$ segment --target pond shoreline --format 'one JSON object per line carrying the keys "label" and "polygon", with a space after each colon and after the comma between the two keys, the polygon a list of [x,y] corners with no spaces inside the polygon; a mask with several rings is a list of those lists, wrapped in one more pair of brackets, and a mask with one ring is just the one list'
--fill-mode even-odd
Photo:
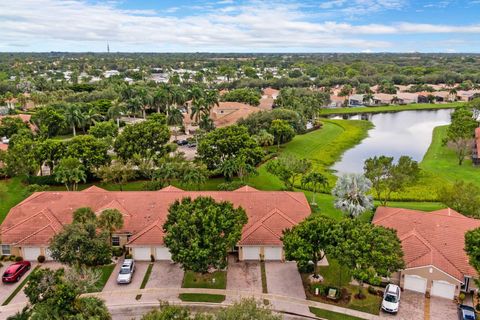
{"label": "pond shoreline", "polygon": [[463,102],[454,102],[456,103],[434,104],[416,104],[388,106],[374,107],[353,107],[345,108],[323,109],[320,112],[320,116],[325,117],[339,116],[346,115],[372,114],[387,113],[395,113],[405,111],[414,111],[437,110],[459,108],[466,104]]}

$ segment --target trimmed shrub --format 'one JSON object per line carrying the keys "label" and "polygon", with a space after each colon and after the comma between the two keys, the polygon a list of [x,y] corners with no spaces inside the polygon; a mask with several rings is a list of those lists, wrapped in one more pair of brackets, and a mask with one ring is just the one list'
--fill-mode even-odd
{"label": "trimmed shrub", "polygon": [[18,255],[15,259],[16,263],[17,262],[23,261],[23,257],[19,256]]}
{"label": "trimmed shrub", "polygon": [[378,294],[377,293],[376,289],[372,286],[368,286],[368,287],[367,291],[371,294],[374,295]]}
{"label": "trimmed shrub", "polygon": [[151,180],[153,181],[148,181],[142,184],[142,190],[147,191],[154,191],[159,190],[165,187],[165,183],[161,181],[157,180]]}
{"label": "trimmed shrub", "polygon": [[125,257],[125,259],[132,259],[132,255],[130,254],[126,254]]}
{"label": "trimmed shrub", "polygon": [[112,251],[113,256],[118,257],[122,256],[124,252],[123,248],[121,247],[114,247],[113,246]]}
{"label": "trimmed shrub", "polygon": [[11,261],[15,261],[16,257],[15,255],[10,255],[12,256],[9,256],[8,260]]}
{"label": "trimmed shrub", "polygon": [[44,263],[46,259],[44,255],[40,255],[37,257],[37,261],[40,263]]}
{"label": "trimmed shrub", "polygon": [[155,262],[155,257],[152,255],[150,255],[150,258],[152,263]]}

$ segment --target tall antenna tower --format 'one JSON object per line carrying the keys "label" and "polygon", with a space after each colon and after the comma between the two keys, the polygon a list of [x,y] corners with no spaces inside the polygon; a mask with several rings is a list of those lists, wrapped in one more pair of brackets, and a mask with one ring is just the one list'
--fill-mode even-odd
{"label": "tall antenna tower", "polygon": [[110,53],[110,50],[109,43],[107,40],[107,53]]}

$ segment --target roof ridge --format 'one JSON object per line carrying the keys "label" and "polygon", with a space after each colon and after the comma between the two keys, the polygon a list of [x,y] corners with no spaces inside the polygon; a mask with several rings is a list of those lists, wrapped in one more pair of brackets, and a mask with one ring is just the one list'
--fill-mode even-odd
{"label": "roof ridge", "polygon": [[[28,221],[41,214],[44,214],[47,219],[51,221],[44,213],[45,209],[44,207],[43,209],[37,212],[30,216],[29,216],[13,225],[12,226],[7,228],[3,230],[3,233],[7,232]],[[2,225],[3,227],[3,224]]]}
{"label": "roof ridge", "polygon": [[254,232],[260,229],[260,227],[262,227],[264,228],[273,235],[277,237],[278,237],[282,236],[275,233],[275,232],[262,223],[260,223],[256,228],[240,239],[240,241],[244,241],[250,237]]}
{"label": "roof ridge", "polygon": [[52,224],[48,224],[32,233],[23,238],[15,243],[14,245],[22,243],[22,242],[31,237],[35,235],[48,228],[48,227],[52,228],[53,231],[56,232],[54,228],[50,225]]}
{"label": "roof ridge", "polygon": [[[106,210],[111,209],[116,209],[116,208],[108,206],[113,203],[119,204],[118,205],[125,212],[119,212],[121,213],[131,217],[132,216],[128,210],[119,202],[117,198],[112,198],[111,201],[101,206],[97,209],[96,208],[95,213]],[[120,211],[122,211],[121,209]]]}
{"label": "roof ridge", "polygon": [[[406,211],[406,209],[402,208],[395,208],[391,207],[381,206],[382,207],[378,207],[377,210],[380,208],[384,208],[388,210],[395,209],[397,209],[390,213],[389,213],[382,217],[376,220],[375,221],[375,223],[379,222],[391,217],[392,216],[398,214],[399,212]],[[416,212],[415,210],[411,210],[411,211],[415,211]],[[375,219],[375,214],[376,215],[375,213],[374,217]]]}
{"label": "roof ridge", "polygon": [[[308,205],[308,201],[305,203],[304,203],[300,201],[296,198],[292,196],[292,192],[286,191],[284,191],[282,192],[286,194],[297,202],[303,205],[304,207],[306,203],[306,207],[310,210],[311,210],[310,206]],[[293,192],[296,193],[300,193],[298,192]],[[302,194],[304,195],[303,192]]]}
{"label": "roof ridge", "polygon": [[276,213],[280,214],[283,217],[288,221],[293,224],[296,224],[296,222],[294,221],[282,211],[276,207],[275,207],[268,213],[262,217],[259,221],[263,223],[266,220],[271,217]]}
{"label": "roof ridge", "polygon": [[127,244],[129,244],[137,239],[144,234],[152,229],[156,226],[161,227],[157,225],[160,223],[160,219],[156,219],[156,220],[152,222],[153,223],[147,226],[136,234],[130,238]]}

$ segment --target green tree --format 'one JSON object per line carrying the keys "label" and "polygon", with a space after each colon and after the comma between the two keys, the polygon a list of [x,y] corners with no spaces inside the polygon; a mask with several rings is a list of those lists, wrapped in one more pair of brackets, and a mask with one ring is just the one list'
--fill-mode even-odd
{"label": "green tree", "polygon": [[35,149],[34,153],[39,165],[47,165],[50,169],[51,174],[54,170],[54,168],[63,157],[65,152],[65,144],[61,141],[56,140],[52,139],[48,139],[40,141],[37,140],[35,144]]}
{"label": "green tree", "polygon": [[338,178],[336,185],[332,191],[332,195],[335,197],[334,206],[345,213],[351,218],[357,217],[363,213],[373,208],[373,198],[368,194],[371,188],[372,184],[365,176],[357,174],[345,174]]}
{"label": "green tree", "polygon": [[117,124],[117,127],[120,127],[120,119],[123,114],[125,110],[125,105],[121,102],[117,100],[115,100],[110,108],[108,109],[107,114],[108,118],[112,120],[115,120]]}
{"label": "green tree", "polygon": [[316,205],[316,201],[315,199],[316,193],[318,193],[319,192],[321,187],[325,188],[328,184],[328,179],[322,174],[318,172],[311,172],[301,178],[301,182],[302,188],[306,187],[311,189],[313,193],[312,204],[312,205]]}
{"label": "green tree", "polygon": [[259,303],[252,298],[247,298],[236,302],[232,305],[219,311],[216,315],[215,320],[248,320],[252,319],[259,320],[279,320],[283,318],[279,315],[275,314],[269,309],[264,307]]}
{"label": "green tree", "polygon": [[123,163],[119,161],[116,161],[108,166],[102,166],[97,169],[95,173],[98,177],[102,179],[103,182],[107,183],[111,183],[118,184],[120,188],[120,191],[123,191],[123,185],[127,183],[130,180],[134,179],[137,175],[133,165],[131,162]]}
{"label": "green tree", "polygon": [[96,123],[92,126],[89,128],[88,133],[96,138],[109,138],[107,137],[113,138],[117,136],[118,132],[118,128],[113,121],[103,121],[105,122],[100,122]]}
{"label": "green tree", "polygon": [[29,176],[34,174],[39,167],[39,163],[35,153],[35,143],[30,135],[16,134],[10,138],[8,151],[7,151],[5,156],[6,171],[9,176]]}
{"label": "green tree", "polygon": [[29,130],[29,128],[28,124],[24,123],[22,119],[15,117],[5,117],[1,119],[0,120],[0,137],[6,137],[8,138],[18,133],[23,130]]}
{"label": "green tree", "polygon": [[306,159],[302,159],[295,156],[291,154],[287,154],[281,156],[274,160],[267,162],[266,168],[268,172],[276,176],[283,182],[286,189],[289,190],[293,190],[295,183],[299,176],[306,174],[310,169],[312,165],[310,161]]}
{"label": "green tree", "polygon": [[266,130],[262,130],[257,134],[253,136],[253,137],[257,142],[260,146],[264,147],[271,146],[274,144],[274,136],[271,134]]}
{"label": "green tree", "polygon": [[248,104],[254,106],[258,106],[260,103],[261,94],[257,89],[245,88],[239,88],[230,91],[224,94],[221,98],[222,101],[226,101],[237,102]]}
{"label": "green tree", "polygon": [[86,182],[86,176],[85,169],[81,162],[77,159],[69,157],[60,160],[57,166],[55,167],[54,172],[55,179],[57,182],[65,184],[67,191],[76,191],[79,182]]}
{"label": "green tree", "polygon": [[217,128],[200,139],[197,151],[198,157],[202,162],[206,164],[209,170],[219,170],[222,166],[224,162],[230,159],[236,158],[241,155],[245,157],[244,159],[247,164],[254,166],[260,162],[263,155],[263,151],[256,141],[249,135],[246,127],[233,125],[222,128]]}
{"label": "green tree", "polygon": [[78,136],[66,141],[66,148],[64,156],[67,157],[71,157],[80,160],[84,166],[86,170],[90,172],[99,167],[110,163],[110,157],[108,154],[109,146],[105,141],[96,138],[90,135],[84,135],[82,136]]}
{"label": "green tree", "polygon": [[477,121],[473,117],[473,113],[469,110],[465,108],[457,108],[451,115],[451,123],[448,127],[447,131],[447,135],[444,141],[445,144],[448,143],[452,144],[455,151],[457,155],[458,163],[461,166],[466,156],[470,153],[471,145],[473,138],[474,132],[478,125]]}
{"label": "green tree", "polygon": [[136,155],[146,158],[152,155],[156,157],[160,157],[166,154],[167,151],[166,144],[169,140],[170,136],[170,132],[166,124],[160,122],[149,118],[147,121],[130,125],[125,128],[122,133],[119,134],[115,141],[114,146],[115,151],[120,158],[125,161],[131,159]]}
{"label": "green tree", "polygon": [[369,179],[372,183],[377,199],[381,201],[381,205],[386,206],[392,192],[400,192],[407,186],[412,184],[417,181],[420,171],[418,163],[408,156],[401,156],[397,163],[393,163],[393,157],[380,156],[380,157],[375,156],[364,161],[364,167],[365,177]]}
{"label": "green tree", "polygon": [[194,200],[188,197],[176,201],[170,206],[168,216],[163,228],[165,233],[164,242],[171,252],[173,261],[182,264],[183,270],[191,270],[204,273],[211,267],[224,268],[227,264],[227,251],[240,240],[242,228],[247,222],[247,216],[243,208],[234,208],[232,204],[226,201],[217,203],[211,197],[198,197]]}
{"label": "green tree", "polygon": [[64,115],[51,106],[34,109],[37,111],[32,116],[31,120],[39,129],[41,135],[45,137],[52,137],[58,135],[63,129],[67,125],[65,119]]}
{"label": "green tree", "polygon": [[[465,239],[465,251],[469,257],[469,261],[470,265],[474,267],[478,273],[480,270],[480,228],[475,228],[477,229],[470,230],[466,232],[464,237]],[[475,282],[478,286],[479,281],[475,278]]]}
{"label": "green tree", "polygon": [[123,216],[119,210],[115,209],[107,209],[102,211],[98,219],[97,223],[100,228],[108,232],[109,238],[109,243],[111,243],[112,234],[117,230],[123,228],[124,222]]}
{"label": "green tree", "polygon": [[283,120],[273,120],[271,124],[271,126],[269,130],[272,135],[274,136],[275,142],[277,143],[277,147],[278,151],[280,149],[280,145],[289,141],[292,140],[295,135],[295,131],[294,130],[287,121]]}
{"label": "green tree", "polygon": [[97,224],[92,222],[88,223],[74,223],[64,226],[64,229],[55,235],[51,240],[49,247],[50,252],[53,259],[71,266],[76,265],[96,266],[111,263],[111,247],[108,241],[108,233],[103,231],[97,231]]}
{"label": "green tree", "polygon": [[480,188],[475,184],[471,183],[467,183],[463,181],[458,181],[451,185],[448,184],[443,186],[439,189],[438,196],[439,200],[448,207],[453,209],[463,214],[476,218],[480,218]]}
{"label": "green tree", "polygon": [[329,253],[333,251],[335,231],[335,226],[337,222],[328,217],[320,215],[315,215],[309,217],[291,229],[287,229],[283,233],[282,239],[286,260],[294,260],[300,265],[306,266],[312,261],[314,268],[314,276],[318,278],[319,272],[319,267],[318,263]]}
{"label": "green tree", "polygon": [[76,105],[72,104],[65,105],[64,114],[66,124],[72,128],[73,135],[76,136],[76,129],[77,127],[81,127],[84,121],[84,116],[82,113],[81,109]]}
{"label": "green tree", "polygon": [[86,223],[95,222],[96,220],[96,216],[94,212],[91,208],[87,207],[83,207],[83,208],[76,209],[73,214],[73,223]]}

